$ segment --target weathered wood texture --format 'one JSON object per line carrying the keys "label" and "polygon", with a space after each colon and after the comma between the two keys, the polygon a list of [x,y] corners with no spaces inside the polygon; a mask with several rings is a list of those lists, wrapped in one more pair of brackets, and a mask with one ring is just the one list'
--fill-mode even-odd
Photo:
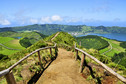
{"label": "weathered wood texture", "polygon": [[75,50],[77,50],[83,53],[90,58],[99,64],[105,69],[116,77],[123,82],[126,83],[126,78],[125,78],[117,73],[107,66],[94,57],[84,51],[80,49],[75,47]]}
{"label": "weathered wood texture", "polygon": [[55,48],[55,46],[51,47],[47,47],[38,49],[29,54],[20,60],[10,67],[9,66],[9,70],[11,70],[15,67],[20,63],[26,59],[33,54],[41,50],[43,50],[51,48]]}
{"label": "weathered wood texture", "polygon": [[41,64],[41,60],[40,51],[38,51],[38,56],[39,64]]}
{"label": "weathered wood texture", "polygon": [[81,61],[80,68],[79,72],[82,73],[84,65],[85,56],[87,55],[83,54],[81,58]]}
{"label": "weathered wood texture", "polygon": [[52,49],[50,47],[50,53],[52,57]]}
{"label": "weathered wood texture", "polygon": [[8,73],[5,75],[6,80],[8,84],[16,84],[15,78],[14,77],[12,71]]}
{"label": "weathered wood texture", "polygon": [[76,52],[75,60],[77,60],[78,56],[78,50],[75,50]]}

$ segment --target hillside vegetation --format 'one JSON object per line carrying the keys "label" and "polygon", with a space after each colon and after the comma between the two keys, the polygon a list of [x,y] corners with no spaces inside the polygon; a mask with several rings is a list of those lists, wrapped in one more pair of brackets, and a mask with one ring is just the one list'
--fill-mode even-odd
{"label": "hillside vegetation", "polygon": [[120,46],[126,49],[126,41],[122,42],[121,41]]}
{"label": "hillside vegetation", "polygon": [[100,37],[99,36],[87,35],[89,36],[78,37],[76,38],[78,43],[78,45],[81,41],[81,46],[87,49],[93,48],[94,49],[100,50],[105,48],[109,46],[108,42]]}
{"label": "hillside vegetation", "polygon": [[14,40],[14,38],[6,37],[0,37],[0,43],[3,44],[12,40]]}
{"label": "hillside vegetation", "polygon": [[[1,37],[12,37],[12,38],[20,39],[19,42],[23,47],[28,47],[30,46],[41,39],[45,38],[46,36],[38,32],[13,32],[13,31],[2,32],[0,34]],[[20,38],[21,38],[21,39]]]}
{"label": "hillside vegetation", "polygon": [[[66,32],[60,32],[58,35],[53,41],[54,42],[58,44],[63,44],[71,46],[75,45],[76,39],[72,36]],[[52,37],[54,37],[55,34],[52,35],[44,39],[47,41],[50,41]]]}
{"label": "hillside vegetation", "polygon": [[[11,55],[6,56],[6,58],[3,58],[3,56],[0,56],[0,70],[3,70],[7,68],[15,63],[19,60],[33,51],[40,48],[48,46],[53,46],[54,44],[53,42],[57,43],[58,47],[62,44],[66,46],[72,46],[76,43],[77,43],[78,39],[76,39],[72,36],[69,34],[65,32],[60,32],[57,37],[56,37],[52,40],[51,40],[56,34],[56,33],[50,36],[40,40],[41,41],[38,41],[29,47],[28,47],[25,49]],[[38,54],[36,53],[30,57],[25,61],[23,62],[15,68],[13,70],[14,75],[17,81],[28,79],[29,78],[25,78],[23,74],[27,68],[27,72],[30,72],[24,74],[37,74],[41,72],[42,68],[43,67],[37,66],[39,65]],[[116,63],[118,60],[117,61],[113,58],[105,56],[106,55],[101,55],[98,50],[94,49],[85,49],[85,45],[84,48],[80,46],[77,44],[77,47],[80,48],[86,52],[97,58],[99,60],[107,65],[113,69],[114,68],[116,69],[118,73],[126,77],[126,70],[124,61],[117,65]],[[98,83],[97,79],[102,80],[102,79],[104,80],[105,79],[102,74],[101,75],[99,71],[98,74],[96,74],[97,72],[96,68],[101,66],[98,65],[98,64],[86,56],[86,61],[85,61],[87,64],[90,63],[93,65],[93,75],[94,73],[98,78],[93,78],[90,73],[91,72],[86,72],[86,79],[89,80],[93,81],[97,83]],[[99,48],[98,46],[98,44],[106,43],[106,44],[109,43],[104,40],[107,40],[100,37],[94,36],[87,36],[86,38],[84,37],[81,39],[86,39],[81,41],[83,42],[87,41],[87,43],[89,43],[93,46],[95,46],[91,44],[94,44],[95,42],[99,43],[97,44],[97,46],[99,49],[101,49],[101,45],[100,46]],[[54,57],[51,57],[49,50],[45,50],[40,52],[42,60],[42,64],[45,65]],[[5,83],[5,80],[1,80],[0,83]],[[79,52],[79,53],[80,59],[82,54],[82,53]],[[114,43],[114,41],[109,41],[112,43]],[[74,48],[72,48],[73,53],[74,52]],[[53,56],[54,54],[54,49],[53,51]],[[118,54],[118,58],[120,57]],[[68,56],[67,56],[68,58],[70,57]],[[109,76],[110,78],[110,73]],[[62,48],[64,48],[63,46]],[[123,55],[122,57],[124,57]],[[6,66],[5,64],[6,62]],[[79,38],[80,40],[80,37]],[[118,44],[119,46],[119,43]],[[103,48],[103,45],[102,46]],[[103,73],[103,70],[102,71]],[[31,78],[31,75],[30,76]]]}

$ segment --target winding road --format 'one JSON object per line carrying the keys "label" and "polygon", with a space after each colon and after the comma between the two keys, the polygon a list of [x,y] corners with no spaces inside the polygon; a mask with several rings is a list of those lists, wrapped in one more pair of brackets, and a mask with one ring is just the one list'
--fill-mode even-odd
{"label": "winding road", "polygon": [[109,50],[102,53],[102,55],[103,55],[108,52],[112,50],[113,47],[112,46],[110,42],[108,42],[110,46],[110,49]]}
{"label": "winding road", "polygon": [[19,50],[21,49],[16,49],[10,48],[0,43],[0,45],[7,49],[12,50]]}

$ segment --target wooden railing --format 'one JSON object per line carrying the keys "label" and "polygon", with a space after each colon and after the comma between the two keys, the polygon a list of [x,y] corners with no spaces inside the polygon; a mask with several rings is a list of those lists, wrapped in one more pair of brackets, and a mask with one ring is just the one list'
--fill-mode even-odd
{"label": "wooden railing", "polygon": [[77,60],[78,56],[78,51],[82,52],[83,54],[82,58],[81,56],[81,61],[80,68],[79,72],[82,73],[83,68],[84,64],[83,66],[85,58],[87,56],[99,64],[105,69],[116,77],[123,82],[126,83],[126,78],[125,78],[117,73],[107,66],[94,57],[82,50],[76,47],[76,43],[75,45],[75,49],[76,53],[75,60]]}
{"label": "wooden railing", "polygon": [[50,49],[50,53],[52,56],[52,48],[56,49],[55,50],[55,55],[57,52],[57,45],[55,44],[54,46],[41,48],[34,51],[29,54],[14,64],[7,69],[6,70],[0,71],[0,77],[5,76],[6,80],[8,84],[16,84],[16,82],[14,76],[12,72],[13,67],[14,68],[23,61],[32,55],[37,52],[38,54],[38,58],[41,65],[41,61],[40,50]]}

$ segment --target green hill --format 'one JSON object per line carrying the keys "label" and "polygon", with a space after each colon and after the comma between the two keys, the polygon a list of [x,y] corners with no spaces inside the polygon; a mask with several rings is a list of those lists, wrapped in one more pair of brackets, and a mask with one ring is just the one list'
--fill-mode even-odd
{"label": "green hill", "polygon": [[[2,37],[12,37],[12,38],[17,38],[18,39],[22,38],[21,41],[19,41],[20,43],[23,47],[28,47],[35,43],[35,42],[39,41],[41,39],[45,38],[46,36],[38,32],[13,32],[13,31],[2,32],[0,33],[0,36],[2,36]],[[27,39],[26,39],[27,38]],[[25,44],[26,44],[26,45]],[[24,45],[25,45],[25,46]]]}
{"label": "green hill", "polygon": [[[9,55],[10,55],[23,49],[25,49],[25,47],[28,47],[35,43],[41,39],[45,38],[46,36],[38,32],[18,32],[8,31],[6,32],[1,32],[0,35],[0,42],[2,45],[0,45],[0,54]],[[17,39],[17,38],[21,38],[22,39]],[[3,44],[5,46],[2,46]]]}
{"label": "green hill", "polygon": [[0,32],[11,31],[19,32],[32,31],[36,31],[41,33],[45,35],[49,35],[53,34],[57,32],[61,32],[62,31],[72,33],[70,32],[74,33],[77,32],[75,33],[79,33],[83,34],[92,32],[93,33],[125,33],[126,35],[126,27],[122,27],[114,26],[110,27],[100,26],[93,26],[79,25],[66,25],[52,24],[33,24],[35,25],[31,25],[16,27],[8,27],[0,28]]}
{"label": "green hill", "polygon": [[93,48],[94,49],[100,50],[105,48],[109,46],[108,42],[100,37],[99,36],[89,35],[88,36],[80,37],[75,38],[77,39],[78,45],[81,41],[81,46],[87,49]]}
{"label": "green hill", "polygon": [[[53,39],[53,43],[54,42],[58,44],[63,44],[71,46],[73,46],[76,41],[76,39],[72,36],[66,32],[61,32],[58,34],[59,35],[55,37],[57,38]],[[47,40],[49,40],[47,41],[51,40],[51,38],[55,36],[55,34],[52,35],[44,39]]]}

